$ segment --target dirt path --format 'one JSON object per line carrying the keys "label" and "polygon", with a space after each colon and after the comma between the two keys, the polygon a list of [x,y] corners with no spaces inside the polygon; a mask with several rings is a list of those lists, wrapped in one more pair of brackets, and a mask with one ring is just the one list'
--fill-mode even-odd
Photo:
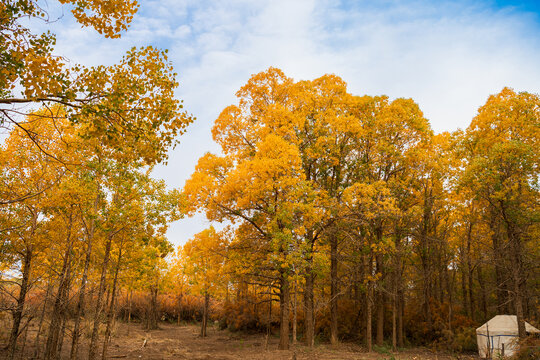
{"label": "dirt path", "polygon": [[[396,354],[368,353],[361,346],[351,343],[340,344],[336,347],[326,344],[322,344],[310,349],[300,344],[293,347],[288,351],[278,351],[278,337],[271,336],[266,347],[266,337],[260,334],[254,335],[249,335],[218,330],[210,326],[207,338],[201,338],[199,334],[200,328],[193,324],[179,326],[174,324],[160,323],[160,330],[146,331],[138,324],[133,324],[129,327],[123,323],[117,323],[114,335],[109,346],[108,359],[151,359],[155,360],[168,359],[180,359],[201,360],[205,359],[228,360],[238,359],[243,360],[288,360],[292,359],[303,360],[343,360],[356,359],[379,360],[387,359],[400,360],[422,360],[479,359],[474,356],[461,356],[457,357],[446,354],[435,354],[426,349],[409,349]],[[30,331],[24,355],[17,354],[16,358],[31,359],[30,355],[34,353],[32,331]],[[88,352],[88,335],[81,337],[82,341],[78,358],[85,359]],[[66,336],[61,359],[69,359],[69,350],[70,338]],[[0,349],[0,360],[7,357],[5,350]],[[101,354],[101,343],[97,354]]]}
{"label": "dirt path", "polygon": [[[277,350],[278,338],[270,337],[268,344],[268,349],[265,349],[265,335],[248,335],[217,330],[210,327],[208,337],[204,338],[199,337],[199,327],[192,325],[179,326],[166,324],[162,324],[161,329],[149,332],[142,330],[137,324],[131,327],[129,337],[125,325],[121,326],[112,342],[110,356],[124,356],[128,359],[239,359],[245,360],[254,359],[293,359],[296,353],[296,359],[307,359],[311,360],[320,359],[326,360],[335,359],[392,359],[392,354],[367,353],[360,346],[353,344],[341,344],[336,347],[324,344],[311,349],[299,344],[293,350],[285,351]],[[393,355],[395,359],[419,360],[430,359],[447,360],[456,358],[448,355],[436,354],[424,349],[415,349],[406,351]],[[473,359],[476,357],[466,357],[462,356],[461,359]],[[146,347],[141,347],[146,338]]]}

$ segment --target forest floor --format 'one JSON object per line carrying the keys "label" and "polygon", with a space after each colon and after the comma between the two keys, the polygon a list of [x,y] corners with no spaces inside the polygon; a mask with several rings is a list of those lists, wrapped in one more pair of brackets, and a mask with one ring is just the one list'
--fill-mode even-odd
{"label": "forest floor", "polygon": [[[366,352],[365,348],[353,343],[344,343],[334,347],[329,344],[320,344],[311,349],[299,344],[291,346],[291,350],[285,351],[278,350],[278,337],[270,336],[266,347],[266,336],[259,334],[252,335],[240,333],[233,333],[226,330],[218,330],[217,326],[208,328],[208,335],[205,339],[199,336],[200,329],[199,325],[189,324],[180,326],[166,323],[160,323],[160,329],[151,331],[145,331],[140,324],[132,324],[128,327],[126,323],[117,323],[114,336],[110,342],[107,359],[184,359],[201,360],[206,359],[227,360],[240,359],[244,360],[257,359],[265,360],[306,359],[312,360],[351,359],[381,360],[385,359],[406,360],[422,360],[479,359],[472,355],[455,355],[440,353],[436,353],[424,348],[407,349],[394,354],[388,353]],[[23,357],[15,357],[23,359],[30,359],[35,350],[27,346]],[[85,341],[81,344],[79,356],[85,359],[88,350]],[[69,359],[69,345],[63,346],[62,359]],[[6,358],[5,350],[0,350],[0,358]],[[33,343],[29,334],[28,343]]]}

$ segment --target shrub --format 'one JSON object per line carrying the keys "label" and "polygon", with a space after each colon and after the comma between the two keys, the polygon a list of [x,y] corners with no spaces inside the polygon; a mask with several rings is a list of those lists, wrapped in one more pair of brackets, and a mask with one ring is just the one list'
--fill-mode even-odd
{"label": "shrub", "polygon": [[513,355],[512,360],[535,360],[540,359],[540,338],[537,336],[529,336],[519,342],[519,348],[517,352]]}

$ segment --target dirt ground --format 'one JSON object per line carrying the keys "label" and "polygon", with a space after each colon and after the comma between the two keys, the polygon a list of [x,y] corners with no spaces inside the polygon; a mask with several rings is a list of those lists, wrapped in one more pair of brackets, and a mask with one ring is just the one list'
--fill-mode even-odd
{"label": "dirt ground", "polygon": [[[367,359],[372,360],[381,359],[420,360],[435,359],[439,360],[462,359],[478,359],[474,356],[441,354],[432,353],[427,349],[409,349],[395,354],[385,353],[367,353],[365,349],[355,344],[345,343],[334,347],[328,344],[322,344],[310,349],[300,344],[291,346],[291,350],[285,351],[277,350],[279,338],[272,336],[268,339],[268,346],[266,347],[266,337],[262,335],[249,335],[219,330],[215,327],[209,327],[207,338],[201,338],[199,334],[200,328],[196,325],[177,325],[162,323],[159,330],[146,331],[138,324],[128,325],[118,322],[115,335],[111,341],[108,354],[109,359],[188,359],[196,360],[211,359],[221,360],[238,359],[247,360],[251,359],[272,360],[306,359],[313,360],[320,359],[325,360],[336,359]],[[30,359],[34,349],[27,347],[23,359]],[[86,345],[82,344],[79,356],[85,359],[87,352]],[[69,344],[63,347],[62,359],[68,358]],[[7,354],[0,350],[0,358],[4,358]]]}

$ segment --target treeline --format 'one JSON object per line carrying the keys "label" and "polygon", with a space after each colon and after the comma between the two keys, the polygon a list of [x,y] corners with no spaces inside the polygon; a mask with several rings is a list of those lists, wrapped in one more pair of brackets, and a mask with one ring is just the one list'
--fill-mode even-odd
{"label": "treeline", "polygon": [[[540,97],[527,93],[517,93],[507,88],[489,98],[465,131],[435,134],[416,103],[410,99],[389,100],[386,96],[355,96],[347,92],[345,81],[330,74],[311,81],[293,81],[275,67],[255,75],[237,93],[239,103],[225,108],[212,129],[214,140],[221,146],[221,155],[203,155],[183,191],[189,212],[204,211],[210,220],[228,224],[222,232],[211,228],[196,235],[181,250],[176,273],[189,279],[191,291],[218,300],[217,318],[232,324],[224,312],[236,308],[236,317],[250,319],[253,329],[279,324],[280,349],[288,349],[291,330],[293,344],[299,338],[311,347],[317,337],[336,343],[341,339],[354,339],[364,342],[370,352],[373,344],[390,344],[394,350],[407,344],[436,344],[475,349],[475,327],[496,314],[517,314],[520,338],[525,336],[524,319],[535,323],[539,320],[540,208],[539,203]],[[280,308],[272,310],[271,302],[278,302]],[[278,311],[279,322],[271,321]]]}
{"label": "treeline", "polygon": [[[496,314],[516,314],[524,337],[523,320],[537,323],[540,251],[538,178],[540,98],[508,89],[490,97],[466,131],[435,134],[413,100],[350,95],[342,79],[329,75],[310,81],[295,82],[276,68],[253,76],[238,93],[239,103],[223,110],[212,131],[222,150],[221,155],[205,154],[182,191],[167,190],[165,184],[148,176],[153,163],[161,160],[170,141],[170,133],[153,132],[141,143],[127,129],[109,129],[111,136],[99,136],[89,122],[74,121],[74,110],[65,105],[49,105],[17,122],[0,149],[2,203],[0,207],[0,311],[7,356],[55,359],[63,353],[72,358],[106,358],[116,321],[137,322],[149,329],[157,329],[159,321],[201,321],[202,337],[210,320],[218,322],[221,329],[270,333],[279,328],[281,350],[300,340],[310,346],[319,341],[355,341],[365,343],[370,352],[375,345],[398,347],[420,344],[461,351],[475,349],[475,327]],[[168,224],[184,215],[204,210],[210,220],[225,223],[224,228],[203,230],[175,252],[165,236]],[[120,120],[109,113],[95,113],[96,121]],[[182,128],[192,119],[172,108]],[[122,151],[117,138],[122,136],[130,152]],[[104,106],[89,103],[90,111]]]}

